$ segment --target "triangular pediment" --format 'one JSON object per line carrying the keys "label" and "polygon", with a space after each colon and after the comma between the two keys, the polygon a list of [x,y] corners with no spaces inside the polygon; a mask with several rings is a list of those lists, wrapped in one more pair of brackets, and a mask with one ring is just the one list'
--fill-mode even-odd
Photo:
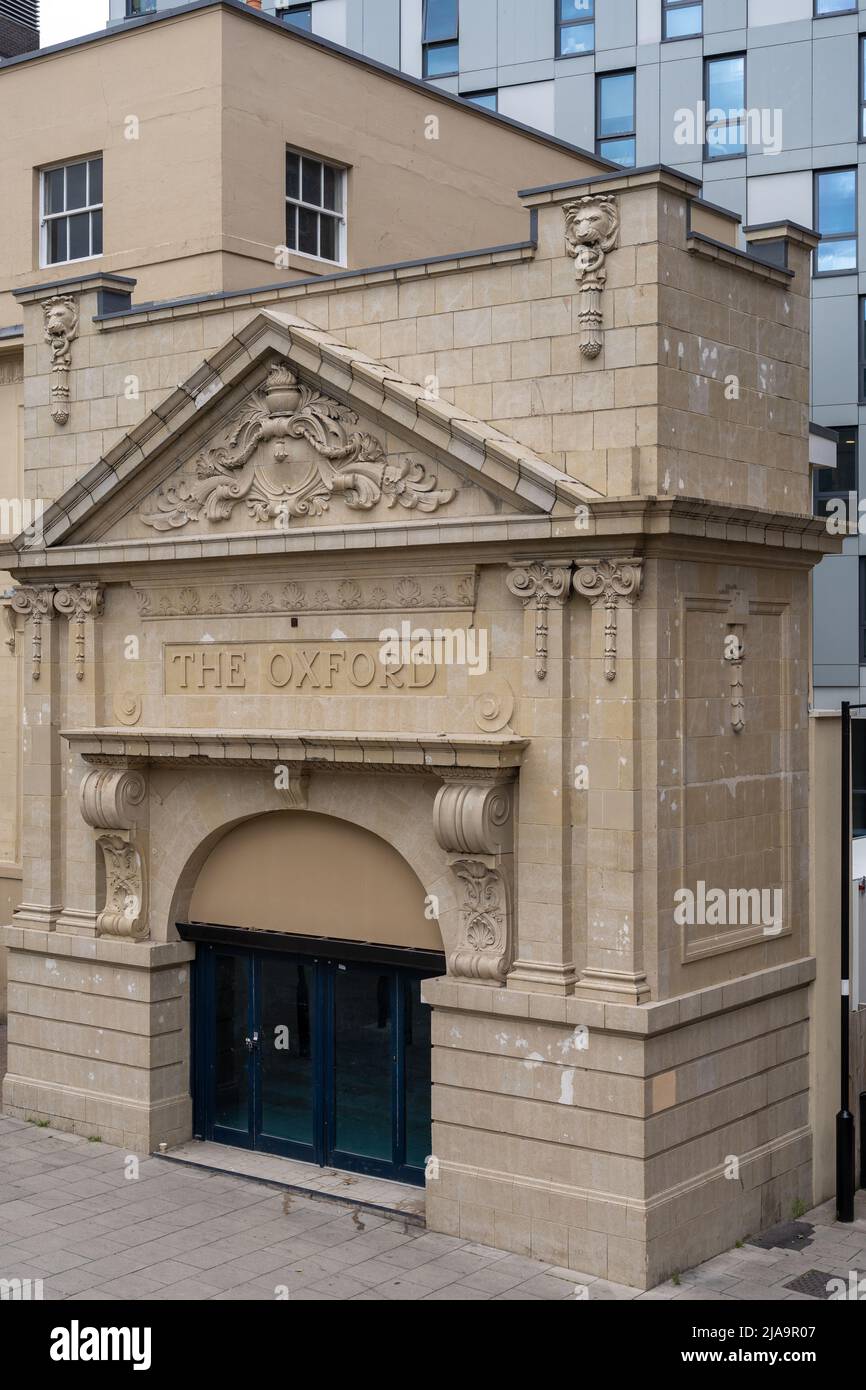
{"label": "triangular pediment", "polygon": [[509,437],[302,320],[274,311],[260,312],[45,512],[42,543],[49,547],[165,540],[166,534],[204,539],[373,523],[400,525],[511,514],[525,516],[566,513],[597,495]]}

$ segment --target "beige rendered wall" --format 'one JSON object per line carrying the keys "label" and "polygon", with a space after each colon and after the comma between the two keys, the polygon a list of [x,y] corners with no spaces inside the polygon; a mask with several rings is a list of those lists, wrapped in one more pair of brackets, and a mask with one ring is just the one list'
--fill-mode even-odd
{"label": "beige rendered wall", "polygon": [[[0,71],[0,184],[4,188],[6,212],[0,232],[0,326],[20,322],[20,310],[5,290],[98,269],[138,276],[138,301],[273,283],[337,268],[326,263],[293,256],[289,270],[275,268],[275,251],[285,240],[285,148],[288,144],[349,166],[349,265],[365,266],[527,239],[530,221],[513,196],[517,187],[589,175],[599,167],[593,159],[574,155],[543,138],[517,132],[471,107],[458,108],[434,90],[421,91],[247,16],[214,7],[109,36]],[[39,167],[101,152],[104,159],[104,256],[87,261],[40,270],[38,241]],[[99,95],[82,102],[81,92]]]}
{"label": "beige rendered wall", "polygon": [[436,951],[444,949],[436,923],[425,914],[425,890],[408,864],[388,842],[353,824],[309,812],[287,811],[253,818],[228,833],[212,851],[200,872],[188,911],[191,921],[401,946]]}

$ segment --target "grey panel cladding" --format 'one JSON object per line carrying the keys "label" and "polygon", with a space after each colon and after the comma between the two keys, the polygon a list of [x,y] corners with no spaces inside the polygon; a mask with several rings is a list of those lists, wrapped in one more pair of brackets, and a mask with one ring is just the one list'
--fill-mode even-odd
{"label": "grey panel cladding", "polygon": [[820,621],[814,623],[814,658],[816,665],[852,667],[856,670],[859,659],[859,588],[858,569],[859,561],[857,556],[842,555],[825,557],[814,571],[814,600],[815,612],[820,614]]}
{"label": "grey panel cladding", "polygon": [[[811,144],[812,108],[812,79],[811,44],[794,43],[750,50],[747,59],[747,103],[750,108],[772,113],[780,111],[782,147],[785,152],[809,150]],[[776,171],[771,165],[765,172],[771,173]],[[802,167],[802,158],[797,165]]]}
{"label": "grey panel cladding", "polygon": [[704,8],[704,33],[710,35],[746,28],[748,20],[747,9],[747,0],[703,0]]}
{"label": "grey panel cladding", "polygon": [[[400,31],[401,27],[400,0],[363,0],[363,28],[362,49],[367,56],[394,68],[400,68]],[[359,7],[349,4],[348,12]]]}
{"label": "grey panel cladding", "polygon": [[858,110],[856,99],[858,80],[858,54],[856,42],[849,34],[825,38],[816,38],[812,45],[813,61],[813,91],[815,95],[812,143],[815,147],[837,145],[843,142],[857,140]]}
{"label": "grey panel cladding", "polygon": [[552,3],[543,5],[527,3],[527,0],[499,0],[497,39],[498,62],[500,66],[520,65],[554,58],[555,40],[554,7]]}
{"label": "grey panel cladding", "polygon": [[856,294],[856,279],[852,279],[852,294],[815,296],[812,311],[812,394],[814,407],[836,407],[856,402],[858,394],[858,300]]}
{"label": "grey panel cladding", "polygon": [[[661,162],[674,165],[701,160],[703,155],[703,133],[697,118],[699,105],[703,96],[703,64],[700,56],[663,62],[660,66],[659,123],[659,146]],[[694,113],[693,139],[685,140],[683,136],[689,133],[678,113],[686,110]]]}
{"label": "grey panel cladding", "polygon": [[596,47],[598,51],[621,48],[635,45],[637,41],[636,24],[636,7],[635,0],[607,0],[596,5]]}
{"label": "grey panel cladding", "polygon": [[496,73],[498,49],[497,45],[499,0],[473,0],[473,4],[461,6],[459,20],[460,72],[480,71],[487,69],[494,69],[491,87],[499,85]]}

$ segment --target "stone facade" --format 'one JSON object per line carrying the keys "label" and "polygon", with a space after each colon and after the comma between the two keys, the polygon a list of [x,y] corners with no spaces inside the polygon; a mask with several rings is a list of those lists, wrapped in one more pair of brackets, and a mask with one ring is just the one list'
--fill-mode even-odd
{"label": "stone facade", "polygon": [[[808,611],[809,571],[832,542],[808,514],[809,233],[786,224],[760,235],[784,246],[786,269],[736,249],[730,218],[714,222],[692,181],[656,170],[529,192],[537,244],[200,302],[99,312],[109,281],[94,275],[64,287],[79,315],[68,358],[69,423],[52,414],[52,347],[43,340],[50,285],[23,290],[26,491],[51,498],[41,541],[0,554],[20,585],[12,600],[25,706],[23,900],[8,928],[10,1043],[5,1109],[143,1149],[190,1136],[189,985],[196,947],[179,939],[203,863],[233,825],[278,811],[350,821],[395,847],[435,909],[448,974],[424,986],[433,1014],[433,1152],[426,1196],[429,1225],[644,1288],[810,1199]],[[701,885],[724,896],[780,894],[781,914],[735,921],[704,910]],[[413,633],[445,631],[452,653],[383,658],[384,634],[408,621]],[[689,921],[676,915],[683,890],[702,905]]]}

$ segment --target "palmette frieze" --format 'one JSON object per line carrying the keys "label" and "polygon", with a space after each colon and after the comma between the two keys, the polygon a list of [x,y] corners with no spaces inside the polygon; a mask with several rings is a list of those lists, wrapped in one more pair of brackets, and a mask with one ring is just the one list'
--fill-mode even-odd
{"label": "palmette frieze", "polygon": [[374,577],[368,580],[348,578],[319,581],[294,580],[282,582],[141,587],[133,590],[140,618],[156,620],[170,617],[211,616],[263,616],[267,614],[432,611],[473,611],[476,603],[477,578],[474,570],[453,575]]}

